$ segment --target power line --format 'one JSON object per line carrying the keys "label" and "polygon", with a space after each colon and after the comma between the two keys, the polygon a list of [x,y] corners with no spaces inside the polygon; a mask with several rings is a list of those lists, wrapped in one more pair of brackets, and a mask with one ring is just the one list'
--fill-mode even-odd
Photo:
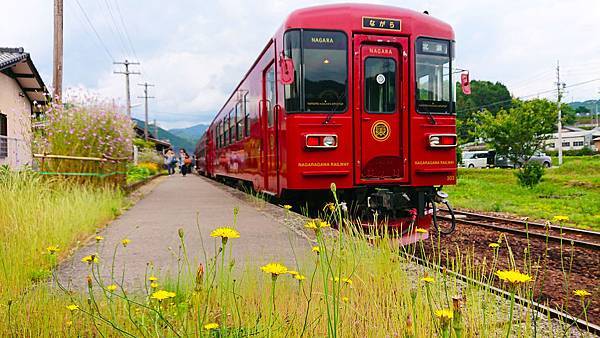
{"label": "power line", "polygon": [[145,116],[144,133],[145,141],[148,141],[148,99],[151,98],[156,98],[152,96],[148,96],[148,87],[154,87],[154,85],[146,82],[142,84],[138,84],[139,86],[143,86],[144,88],[144,96],[138,96],[138,98],[144,98],[145,100]]}
{"label": "power line", "polygon": [[115,0],[115,3],[117,11],[121,24],[122,27],[125,34],[126,39],[128,42],[133,54],[138,62],[140,61],[133,44],[131,40],[121,12],[118,0]]}
{"label": "power line", "polygon": [[115,61],[114,57],[113,56],[110,52],[106,45],[92,23],[87,14],[85,10],[81,5],[79,1],[80,0],[75,0],[77,4],[82,12],[87,22],[91,28],[100,43],[104,50],[113,62]]}
{"label": "power line", "polygon": [[[544,94],[550,93],[556,91],[555,87],[554,89],[550,89],[532,94],[520,96],[505,100],[498,101],[487,104],[474,107],[467,108],[465,109],[457,110],[457,113],[468,111],[477,110],[483,108],[489,107],[500,104],[510,102],[514,99],[522,99],[530,97],[538,96]],[[570,85],[564,87],[564,89],[578,86],[593,82],[600,80],[600,78],[593,79],[577,83]]]}
{"label": "power line", "polygon": [[[110,20],[112,24],[111,30],[117,37],[117,38],[126,57],[129,52],[127,50],[127,46],[123,38],[123,35],[120,30],[116,23],[111,7],[108,1],[109,0],[104,0],[104,2],[108,11],[110,18]],[[112,27],[115,27],[113,31]]]}

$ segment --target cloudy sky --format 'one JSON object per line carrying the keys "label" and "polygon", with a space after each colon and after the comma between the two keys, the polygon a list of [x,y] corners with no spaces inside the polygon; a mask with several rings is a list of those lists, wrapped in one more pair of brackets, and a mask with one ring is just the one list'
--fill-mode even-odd
{"label": "cloudy sky", "polygon": [[[335,2],[327,0],[110,0],[65,0],[65,26],[64,87],[90,89],[105,97],[114,97],[124,102],[124,78],[112,72],[123,69],[111,63],[127,59],[143,63],[137,69],[144,74],[132,78],[133,104],[140,103],[141,88],[135,84],[147,81],[156,85],[149,93],[157,98],[151,101],[150,112],[163,128],[182,127],[210,120],[289,12],[297,8]],[[578,0],[568,1],[546,0],[513,1],[423,0],[391,1],[380,0],[369,2],[405,7],[420,11],[428,10],[430,14],[451,24],[455,28],[457,44],[457,66],[470,70],[471,78],[504,82],[515,96],[531,96],[554,88],[556,61],[560,60],[562,78],[568,86],[567,101],[599,98],[600,81],[578,84],[589,80],[600,79],[600,1]],[[48,86],[52,84],[52,38],[53,0],[3,0],[0,18],[0,46],[14,47],[22,46],[29,52]],[[143,106],[133,108],[134,117],[143,117]],[[552,98],[552,92],[538,95]]]}

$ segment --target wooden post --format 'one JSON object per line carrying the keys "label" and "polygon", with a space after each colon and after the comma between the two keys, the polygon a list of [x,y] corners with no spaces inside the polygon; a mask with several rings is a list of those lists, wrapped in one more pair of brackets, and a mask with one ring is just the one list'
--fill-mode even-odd
{"label": "wooden post", "polygon": [[63,0],[54,0],[54,40],[53,85],[53,99],[62,100],[62,91],[63,69]]}

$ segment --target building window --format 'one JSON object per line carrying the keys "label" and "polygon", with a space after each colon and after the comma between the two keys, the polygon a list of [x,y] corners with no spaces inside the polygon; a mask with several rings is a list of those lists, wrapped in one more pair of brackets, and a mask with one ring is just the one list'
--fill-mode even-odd
{"label": "building window", "polygon": [[7,116],[3,114],[0,113],[0,158],[6,158],[8,154],[8,141],[7,136],[8,138],[7,129],[8,131],[7,124]]}
{"label": "building window", "polygon": [[571,143],[570,145],[570,142],[563,142],[562,145],[564,147],[570,147]]}
{"label": "building window", "polygon": [[573,146],[576,147],[580,147],[584,146],[584,142],[582,141],[575,141],[574,143],[573,141]]}

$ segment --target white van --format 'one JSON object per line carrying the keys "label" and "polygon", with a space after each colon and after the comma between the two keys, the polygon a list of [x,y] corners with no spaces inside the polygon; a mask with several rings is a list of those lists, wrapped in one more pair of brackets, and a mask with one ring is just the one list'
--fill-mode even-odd
{"label": "white van", "polygon": [[488,168],[488,163],[489,151],[465,151],[462,155],[462,162],[460,166],[468,168]]}

